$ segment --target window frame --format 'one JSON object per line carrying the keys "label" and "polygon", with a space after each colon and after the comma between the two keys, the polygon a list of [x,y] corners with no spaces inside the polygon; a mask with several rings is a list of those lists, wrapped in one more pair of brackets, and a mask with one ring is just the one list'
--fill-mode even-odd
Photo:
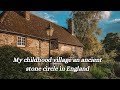
{"label": "window frame", "polygon": [[21,36],[17,36],[17,46],[20,47],[25,47],[26,45],[26,37]]}

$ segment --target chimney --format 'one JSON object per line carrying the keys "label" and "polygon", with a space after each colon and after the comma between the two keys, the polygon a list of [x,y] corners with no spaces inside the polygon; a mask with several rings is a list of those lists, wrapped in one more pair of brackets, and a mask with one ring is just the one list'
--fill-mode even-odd
{"label": "chimney", "polygon": [[24,13],[26,20],[28,20],[29,22],[30,18],[30,11],[25,11]]}
{"label": "chimney", "polygon": [[70,34],[75,35],[74,32],[74,21],[71,17],[68,21],[68,30]]}

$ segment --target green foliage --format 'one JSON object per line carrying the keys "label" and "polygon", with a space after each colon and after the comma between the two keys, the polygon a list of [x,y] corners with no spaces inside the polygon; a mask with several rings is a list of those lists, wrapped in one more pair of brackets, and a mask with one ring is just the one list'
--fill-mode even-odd
{"label": "green foliage", "polygon": [[[120,47],[120,37],[119,33],[108,33],[103,41],[103,47],[104,47],[106,52],[108,53],[112,51],[113,50],[119,50]],[[120,51],[119,51],[119,52],[120,52]]]}
{"label": "green foliage", "polygon": [[54,58],[61,56],[60,55],[60,54],[56,52],[52,52],[51,57]]}
{"label": "green foliage", "polygon": [[69,66],[75,67],[80,66],[80,62],[70,62],[64,65]]}
{"label": "green foliage", "polygon": [[76,59],[79,58],[78,54],[76,52],[72,52],[71,58],[72,57]]}
{"label": "green foliage", "polygon": [[[73,61],[70,62],[64,65],[75,67],[80,66],[80,62],[71,62]],[[70,58],[70,56],[72,57],[71,58],[75,59],[79,58],[77,54],[78,53],[72,52],[72,53],[73,54],[69,56],[69,55],[68,53],[66,56],[68,55]]]}
{"label": "green foliage", "polygon": [[90,69],[91,74],[97,79],[103,79],[107,78],[106,72],[105,74],[100,68],[99,68],[95,66],[92,66]]}
{"label": "green foliage", "polygon": [[116,57],[114,58],[116,62],[117,61],[120,62],[120,53],[117,53]]}
{"label": "green foliage", "polygon": [[120,61],[120,34],[118,33],[114,33],[110,32],[112,33],[108,33],[105,38],[106,39],[102,40],[103,46],[103,48],[105,48],[106,53],[111,54],[109,56],[113,55],[111,56],[114,57],[115,62],[116,61]]}
{"label": "green foliage", "polygon": [[110,71],[112,70],[107,68],[102,68],[102,71],[106,74],[109,79],[113,79],[117,78],[114,73],[115,72]]}
{"label": "green foliage", "polygon": [[101,18],[101,11],[74,11],[72,12],[73,16],[72,19],[73,17],[75,24],[74,22],[75,26],[75,33],[78,39],[82,42],[85,47],[84,48],[84,54],[87,55],[92,55],[97,52],[97,51],[101,49],[101,44],[97,39],[98,36],[102,34],[100,33],[102,33],[100,28],[98,27],[98,23]]}
{"label": "green foliage", "polygon": [[119,77],[120,77],[120,63],[116,62],[114,65],[114,71],[116,76]]}
{"label": "green foliage", "polygon": [[107,68],[111,70],[112,72],[114,69],[114,62],[110,61],[111,62],[104,62],[104,61],[95,65],[98,67],[100,67],[104,69],[105,68]]}
{"label": "green foliage", "polygon": [[104,72],[107,78],[117,78],[114,72],[114,65],[115,63],[114,58],[116,55],[115,51],[111,51],[110,53],[105,53],[105,52],[102,54],[96,55],[96,58],[102,58],[102,62],[100,63],[96,63],[96,67],[98,68],[103,72]]}
{"label": "green foliage", "polygon": [[78,72],[74,74],[74,78],[77,79],[94,79],[93,75],[89,72]]}
{"label": "green foliage", "polygon": [[96,58],[102,58],[103,61],[110,62],[110,61],[114,62],[114,60],[117,55],[117,54],[115,50],[114,50],[109,53],[104,52],[101,54],[99,54],[99,53],[94,56]]}
{"label": "green foliage", "polygon": [[33,79],[37,78],[36,75],[38,75],[34,72],[35,73],[31,72],[26,72],[25,69],[27,67],[31,66],[31,67],[36,65],[32,63],[23,63],[23,62],[19,64],[17,63],[13,63],[14,57],[24,58],[29,57],[35,57],[30,53],[15,47],[7,46],[2,46],[4,47],[0,47],[0,78],[5,79]]}
{"label": "green foliage", "polygon": [[73,74],[74,76],[73,72],[63,71],[60,71],[56,72],[49,72],[51,76],[55,77],[53,78],[66,79],[73,79],[74,78]]}

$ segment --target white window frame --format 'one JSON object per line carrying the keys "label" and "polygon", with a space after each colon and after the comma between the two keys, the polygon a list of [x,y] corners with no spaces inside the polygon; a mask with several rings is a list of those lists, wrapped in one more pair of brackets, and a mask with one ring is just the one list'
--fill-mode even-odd
{"label": "white window frame", "polygon": [[20,47],[25,47],[26,45],[26,37],[18,36],[17,39],[17,46]]}

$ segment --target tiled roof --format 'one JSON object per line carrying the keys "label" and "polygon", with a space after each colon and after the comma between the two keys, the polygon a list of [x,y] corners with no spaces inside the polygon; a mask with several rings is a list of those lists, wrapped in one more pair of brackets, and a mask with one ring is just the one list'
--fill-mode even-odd
{"label": "tiled roof", "polygon": [[58,38],[58,40],[60,43],[64,43],[72,45],[81,46],[83,46],[83,44],[79,42],[79,40],[74,36],[73,36],[66,30],[60,26],[44,19],[36,16],[32,14],[31,15],[30,19],[29,21],[24,18],[23,15],[17,12],[13,11],[6,11],[2,13],[0,17],[0,31],[4,31],[16,33],[26,35],[31,36],[45,40],[48,40],[48,36],[46,32],[46,27],[47,29],[50,23],[51,25],[54,29],[53,35],[52,38]]}

